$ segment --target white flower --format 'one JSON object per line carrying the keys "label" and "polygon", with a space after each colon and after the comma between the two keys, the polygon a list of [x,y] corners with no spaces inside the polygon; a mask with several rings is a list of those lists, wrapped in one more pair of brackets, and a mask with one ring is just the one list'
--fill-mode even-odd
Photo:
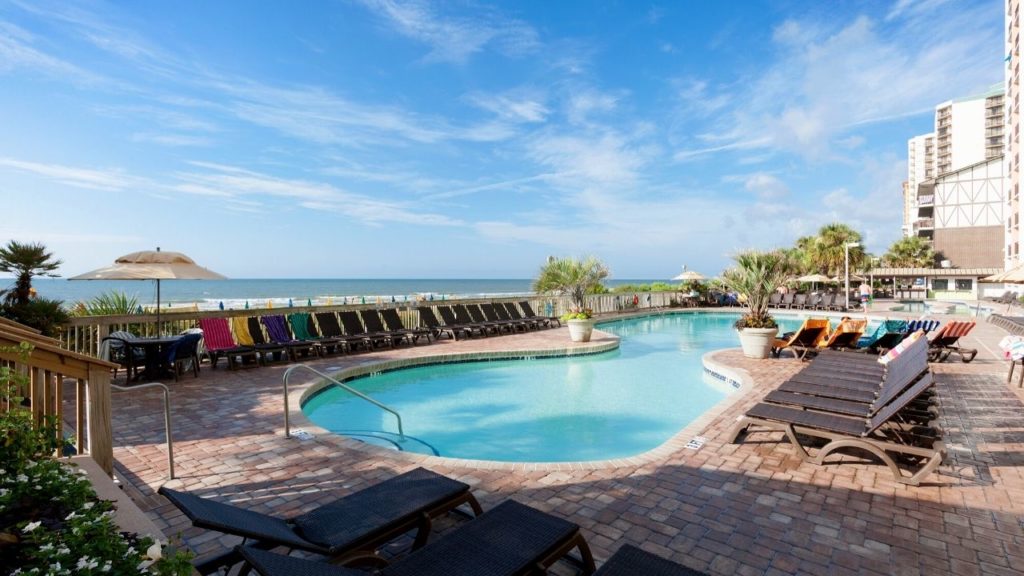
{"label": "white flower", "polygon": [[2,497],[6,496],[9,492],[9,490],[4,488],[0,488],[0,497]]}
{"label": "white flower", "polygon": [[79,570],[96,568],[99,562],[86,556],[79,559],[76,566]]}
{"label": "white flower", "polygon": [[30,469],[36,466],[38,464],[34,461],[31,460],[26,463],[26,468]]}
{"label": "white flower", "polygon": [[71,520],[75,518],[76,517],[76,513],[73,511],[66,516],[65,520]]}
{"label": "white flower", "polygon": [[85,510],[88,510],[92,508],[95,504],[95,502],[87,502],[81,507]]}
{"label": "white flower", "polygon": [[162,555],[162,544],[158,541],[153,544],[147,549],[146,554],[147,557],[154,561],[161,559]]}
{"label": "white flower", "polygon": [[48,551],[52,549],[53,549],[53,547],[52,543],[47,543],[40,546],[40,550],[43,551]]}
{"label": "white flower", "polygon": [[61,546],[56,552],[60,555],[65,555],[70,553],[70,549],[65,546]]}
{"label": "white flower", "polygon": [[19,483],[26,482],[30,479],[24,474],[19,474],[16,478],[16,479]]}
{"label": "white flower", "polygon": [[24,527],[22,532],[28,533],[33,531],[41,526],[41,521],[37,521],[35,522],[31,522]]}
{"label": "white flower", "polygon": [[111,561],[109,560],[107,561],[106,561],[104,565],[100,568],[101,572],[108,572],[111,570],[112,566]]}

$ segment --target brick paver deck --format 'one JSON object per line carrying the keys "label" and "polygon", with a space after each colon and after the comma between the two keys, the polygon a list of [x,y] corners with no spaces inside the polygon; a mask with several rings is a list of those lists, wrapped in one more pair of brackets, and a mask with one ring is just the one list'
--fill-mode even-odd
{"label": "brick paver deck", "polygon": [[[1019,391],[1005,384],[1007,364],[996,353],[1003,330],[982,322],[966,342],[982,351],[973,363],[934,364],[941,418],[950,454],[942,467],[919,488],[898,484],[884,466],[847,457],[843,465],[814,466],[799,459],[780,434],[758,434],[740,444],[729,444],[725,436],[738,415],[801,366],[793,359],[747,360],[736,350],[719,351],[714,359],[746,374],[753,384],[699,431],[708,441],[699,451],[676,447],[648,457],[610,467],[537,466],[493,467],[357,447],[349,440],[323,436],[310,440],[285,439],[282,433],[281,376],[287,365],[234,372],[204,369],[200,378],[172,384],[177,487],[281,515],[292,515],[421,464],[471,484],[486,509],[509,497],[579,522],[600,562],[626,541],[710,574],[1011,574],[1024,568],[1024,408]],[[134,391],[114,395],[114,423],[117,469],[144,508],[169,536],[181,534],[192,549],[204,554],[237,543],[232,538],[192,529],[182,514],[155,493],[167,475],[159,395]],[[322,359],[311,364],[323,369],[412,355],[544,346],[565,347],[568,337],[564,328],[522,335],[435,344],[378,353]]]}

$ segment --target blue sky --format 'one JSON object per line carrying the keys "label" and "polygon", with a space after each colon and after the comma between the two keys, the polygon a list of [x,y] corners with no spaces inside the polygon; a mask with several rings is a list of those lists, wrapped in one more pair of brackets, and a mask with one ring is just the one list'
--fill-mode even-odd
{"label": "blue sky", "polygon": [[682,265],[716,275],[740,248],[782,246],[830,221],[845,221],[863,232],[870,250],[881,253],[899,234],[907,138],[931,130],[935,103],[977,92],[1003,79],[1003,2],[607,2],[437,3],[378,0],[323,2],[0,2],[0,188],[4,202],[0,239],[44,241],[63,261],[66,277],[108,264],[119,254],[155,247],[186,252],[204,265],[232,277],[531,277],[547,255],[596,254],[621,278],[671,278]]}

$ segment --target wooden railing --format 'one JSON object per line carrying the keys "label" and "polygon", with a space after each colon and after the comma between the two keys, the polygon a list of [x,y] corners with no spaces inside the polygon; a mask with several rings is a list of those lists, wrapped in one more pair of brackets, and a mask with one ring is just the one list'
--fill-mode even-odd
{"label": "wooden railing", "polygon": [[[17,391],[17,395],[29,399],[32,414],[38,424],[47,416],[54,416],[61,425],[59,433],[63,434],[63,425],[72,418],[75,434],[75,446],[79,454],[89,454],[108,475],[113,473],[110,370],[118,365],[100,360],[93,356],[63,349],[60,341],[40,335],[38,331],[8,320],[0,319],[0,362],[27,376],[30,381],[26,388]],[[75,386],[75,413],[71,415],[64,414],[63,403],[65,382]],[[32,345],[26,354],[18,350],[23,342]],[[7,411],[11,407],[7,400],[0,408]]]}
{"label": "wooden railing", "polygon": [[[196,327],[198,318],[211,317],[229,318],[240,316],[246,317],[303,312],[313,313],[318,312],[368,309],[397,308],[407,326],[421,326],[417,307],[442,305],[454,303],[469,304],[489,302],[511,302],[528,301],[538,315],[561,315],[570,309],[568,298],[532,296],[421,301],[415,302],[391,302],[322,306],[300,306],[283,308],[173,312],[162,312],[158,330],[155,314],[137,314],[117,316],[92,316],[72,318],[63,331],[61,341],[63,348],[84,354],[98,355],[100,342],[112,332],[124,330],[142,336],[152,336],[158,334],[176,334],[186,329]],[[616,313],[629,310],[667,307],[682,296],[677,292],[641,292],[587,296],[587,305],[597,315]]]}

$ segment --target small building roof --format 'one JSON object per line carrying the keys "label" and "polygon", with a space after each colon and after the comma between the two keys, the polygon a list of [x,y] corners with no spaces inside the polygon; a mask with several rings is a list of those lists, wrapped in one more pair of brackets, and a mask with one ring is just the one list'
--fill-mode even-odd
{"label": "small building roof", "polygon": [[890,277],[935,277],[968,276],[980,278],[992,275],[1003,271],[1003,268],[876,268],[867,272],[875,276]]}

